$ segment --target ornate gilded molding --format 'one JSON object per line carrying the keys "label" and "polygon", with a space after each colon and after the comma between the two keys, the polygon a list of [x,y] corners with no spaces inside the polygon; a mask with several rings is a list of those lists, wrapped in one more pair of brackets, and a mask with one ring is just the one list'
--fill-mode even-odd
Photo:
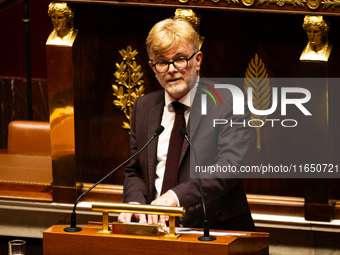
{"label": "ornate gilded molding", "polygon": [[131,123],[132,109],[135,101],[138,97],[142,97],[145,89],[144,85],[144,81],[142,79],[144,73],[139,71],[141,71],[141,65],[137,65],[134,57],[138,54],[137,50],[132,51],[131,46],[128,46],[126,50],[122,49],[119,52],[123,58],[121,64],[116,63],[117,71],[113,74],[116,78],[117,85],[112,85],[113,91],[114,91],[113,95],[117,97],[117,100],[114,100],[112,103],[122,110],[129,122],[123,122],[123,129],[130,129]]}
{"label": "ornate gilded molding", "polygon": [[[239,4],[239,0],[211,0],[212,2],[216,4],[220,2],[220,1],[225,2],[227,2],[229,5],[231,2],[235,4]],[[190,0],[179,0],[180,2],[182,1],[186,1],[187,4]],[[198,2],[198,0],[192,0],[193,4],[194,3]],[[205,0],[201,0],[201,1],[203,4]]]}
{"label": "ornate gilded molding", "polygon": [[312,10],[316,10],[320,7],[321,3],[321,0],[305,0],[307,1],[306,4],[308,8]]}
{"label": "ornate gilded molding", "polygon": [[[245,74],[245,82],[244,89],[247,94],[248,88],[252,86],[253,93],[252,98],[252,102],[255,109],[260,110],[267,110],[269,106],[270,102],[270,89],[268,75],[264,64],[256,53],[255,56],[248,65],[248,68]],[[261,149],[261,136],[260,131],[262,127],[266,124],[267,115],[257,115],[251,112],[251,125],[255,128],[257,136],[257,152],[260,153]]]}
{"label": "ornate gilded molding", "polygon": [[[340,9],[335,7],[340,7],[340,0],[163,0],[159,1],[151,0],[126,0],[122,1],[112,0],[105,0],[105,3],[110,4],[126,6],[147,6],[158,7],[185,8],[198,10],[201,9],[217,10],[238,11],[252,11],[262,13],[275,13],[290,14],[294,13],[306,15],[306,14],[315,15],[323,15],[340,16]],[[87,4],[92,3],[98,4],[99,0],[74,0],[70,2],[85,3]],[[299,5],[299,9],[295,7]]]}
{"label": "ornate gilded molding", "polygon": [[340,6],[340,1],[338,0],[333,0],[335,1],[330,0],[326,0],[322,2],[323,6],[324,4],[323,9],[326,9],[331,6],[334,11],[335,7]]}
{"label": "ornate gilded molding", "polygon": [[255,2],[255,0],[241,0],[244,6],[251,7]]}
{"label": "ornate gilded molding", "polygon": [[306,3],[306,0],[259,0],[258,3],[258,5],[263,5],[261,4],[266,3],[267,6],[269,6],[269,4],[276,4],[281,7],[285,5],[286,4],[292,4],[295,8],[296,6],[297,5],[301,7],[304,7],[304,3]]}

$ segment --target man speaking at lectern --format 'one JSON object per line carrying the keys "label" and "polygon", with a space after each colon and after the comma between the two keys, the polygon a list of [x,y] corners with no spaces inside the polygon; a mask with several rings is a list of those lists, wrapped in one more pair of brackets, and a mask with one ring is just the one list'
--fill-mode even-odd
{"label": "man speaking at lectern", "polygon": [[[142,148],[160,125],[165,127],[164,132],[135,158],[131,162],[125,169],[124,190],[124,202],[133,203],[173,206],[182,206],[186,208],[186,213],[179,223],[185,227],[202,228],[204,218],[198,180],[190,177],[190,150],[189,143],[179,134],[179,129],[185,128],[196,151],[199,164],[205,164],[234,165],[238,166],[245,165],[250,138],[250,129],[241,125],[232,128],[228,125],[222,125],[214,128],[211,122],[200,121],[201,115],[197,113],[193,118],[193,111],[200,112],[202,91],[196,88],[203,56],[199,48],[199,35],[186,20],[179,19],[166,19],[154,25],[147,38],[146,43],[148,54],[150,59],[149,63],[158,81],[164,90],[154,92],[137,99],[134,104],[130,137],[130,143],[132,154]],[[202,182],[207,214],[211,229],[255,231],[254,226],[241,180],[232,178],[202,178]],[[165,225],[166,217],[163,216],[125,213],[121,213],[117,221],[129,222],[133,219],[141,222]],[[224,119],[232,117],[232,98],[230,93],[227,89],[221,97],[224,105],[213,109],[215,116]]]}

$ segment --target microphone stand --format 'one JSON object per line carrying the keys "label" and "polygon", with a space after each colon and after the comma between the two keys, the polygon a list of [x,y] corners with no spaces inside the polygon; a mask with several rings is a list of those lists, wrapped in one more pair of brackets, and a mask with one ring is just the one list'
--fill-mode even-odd
{"label": "microphone stand", "polygon": [[154,135],[153,136],[140,150],[125,161],[116,168],[113,170],[99,181],[96,183],[86,191],[79,196],[74,205],[72,214],[71,215],[71,222],[70,227],[64,228],[64,231],[67,232],[78,232],[82,230],[82,228],[76,226],[76,211],[75,213],[76,207],[81,198],[89,192],[99,184],[112,174],[119,169],[125,164],[140,153],[141,152],[153,141],[155,137],[159,135],[163,132],[164,128],[163,126],[159,126],[156,130]]}
{"label": "microphone stand", "polygon": [[[204,218],[203,227],[204,235],[199,237],[198,236],[198,240],[203,241],[212,241],[216,240],[216,237],[214,236],[210,236],[209,231],[209,225],[206,213],[205,200],[204,202],[203,190],[201,182],[200,174],[198,171],[198,177],[197,177],[199,184],[200,191],[202,200],[202,205],[204,214]],[[196,153],[194,148],[188,137],[187,133],[185,129],[181,128],[179,131],[182,136],[187,140],[190,146],[193,150],[194,157],[195,161],[195,165],[199,165],[198,164]]]}

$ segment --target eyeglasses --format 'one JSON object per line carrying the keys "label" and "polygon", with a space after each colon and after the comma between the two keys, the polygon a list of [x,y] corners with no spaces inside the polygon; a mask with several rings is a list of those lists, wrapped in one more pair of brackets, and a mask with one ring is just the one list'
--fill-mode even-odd
{"label": "eyeglasses", "polygon": [[164,73],[168,72],[171,63],[172,65],[179,71],[186,69],[188,65],[188,61],[190,61],[197,52],[194,52],[192,56],[187,59],[186,59],[182,57],[170,62],[162,61],[156,63],[152,65],[156,70],[159,73]]}

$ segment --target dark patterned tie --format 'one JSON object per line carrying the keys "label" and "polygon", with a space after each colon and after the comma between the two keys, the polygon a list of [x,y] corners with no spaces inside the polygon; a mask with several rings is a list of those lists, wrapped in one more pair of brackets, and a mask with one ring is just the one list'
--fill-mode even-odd
{"label": "dark patterned tie", "polygon": [[171,134],[168,150],[164,176],[161,194],[163,194],[169,190],[177,185],[177,174],[179,166],[180,157],[182,149],[183,142],[183,138],[178,131],[182,128],[186,129],[186,125],[184,115],[184,105],[176,101],[172,103],[175,113],[175,119],[173,127]]}

